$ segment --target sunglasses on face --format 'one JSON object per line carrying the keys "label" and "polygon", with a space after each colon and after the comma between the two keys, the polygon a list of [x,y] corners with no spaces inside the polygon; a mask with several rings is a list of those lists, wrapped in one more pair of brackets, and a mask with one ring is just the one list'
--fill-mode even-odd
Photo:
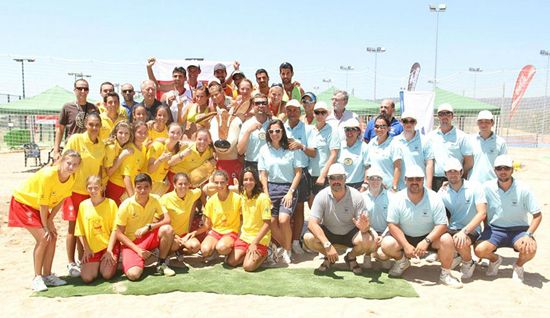
{"label": "sunglasses on face", "polygon": [[373,176],[372,177],[368,177],[368,180],[371,181],[382,181],[382,178],[381,177]]}
{"label": "sunglasses on face", "polygon": [[452,112],[448,111],[440,111],[442,112],[438,112],[438,116],[447,116],[452,115]]}
{"label": "sunglasses on face", "polygon": [[280,129],[272,129],[271,131],[271,129],[267,131],[271,134],[278,134],[282,132],[282,130]]}
{"label": "sunglasses on face", "polygon": [[340,181],[344,180],[345,176],[343,175],[332,175],[328,177],[330,179],[328,180],[335,181]]}
{"label": "sunglasses on face", "polygon": [[268,102],[266,101],[255,101],[254,104],[257,105],[268,105]]}
{"label": "sunglasses on face", "polygon": [[405,124],[416,124],[416,120],[414,119],[410,119],[404,118],[406,119],[402,119],[402,123]]}
{"label": "sunglasses on face", "polygon": [[423,181],[424,178],[422,177],[410,177],[405,179],[408,181],[415,182],[419,182]]}
{"label": "sunglasses on face", "polygon": [[129,90],[122,90],[123,93],[128,94],[134,92],[134,90],[127,89]]}
{"label": "sunglasses on face", "polygon": [[359,130],[359,128],[355,127],[346,127],[344,128],[345,132],[354,132]]}
{"label": "sunglasses on face", "polygon": [[314,114],[317,115],[326,115],[327,113],[327,111],[318,110],[314,110]]}
{"label": "sunglasses on face", "polygon": [[85,91],[85,92],[89,91],[89,87],[75,87],[75,90],[81,91]]}
{"label": "sunglasses on face", "polygon": [[310,105],[316,103],[313,101],[308,101],[306,100],[301,102],[304,104]]}
{"label": "sunglasses on face", "polygon": [[375,125],[374,128],[377,129],[385,129],[389,126],[385,125]]}
{"label": "sunglasses on face", "polygon": [[512,169],[511,167],[503,166],[498,166],[494,168],[496,169],[494,170],[498,171],[502,171],[502,170],[506,171],[510,171]]}

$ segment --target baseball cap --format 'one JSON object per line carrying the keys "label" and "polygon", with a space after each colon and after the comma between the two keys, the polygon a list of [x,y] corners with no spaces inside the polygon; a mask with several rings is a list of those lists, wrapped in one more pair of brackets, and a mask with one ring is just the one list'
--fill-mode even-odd
{"label": "baseball cap", "polygon": [[292,99],[286,103],[286,107],[290,106],[295,107],[296,107],[300,108],[301,106],[300,102],[299,101],[295,99]]}
{"label": "baseball cap", "polygon": [[344,128],[351,128],[360,127],[360,124],[358,120],[354,118],[352,118],[347,120],[346,120],[343,125]]}
{"label": "baseball cap", "polygon": [[446,172],[452,170],[461,171],[463,168],[461,163],[455,158],[448,158],[450,159],[446,160],[444,167],[444,171]]}
{"label": "baseball cap", "polygon": [[243,76],[241,77],[245,78],[245,76],[243,72],[239,70],[235,70],[237,71],[234,71],[232,75],[232,79],[235,79],[236,76]]}
{"label": "baseball cap", "polygon": [[417,118],[415,114],[413,112],[409,111],[404,111],[401,116],[401,119],[407,118],[411,118],[417,120]]}
{"label": "baseball cap", "polygon": [[419,177],[425,177],[424,171],[419,166],[415,165],[411,166],[412,167],[407,168],[405,175],[406,178]]}
{"label": "baseball cap", "polygon": [[345,169],[343,165],[339,163],[333,163],[329,168],[327,175],[329,176],[334,175],[346,175],[346,173]]}
{"label": "baseball cap", "polygon": [[311,101],[315,103],[317,100],[317,99],[315,94],[311,92],[306,92],[302,97],[301,99],[303,102],[305,97],[309,97],[311,100]]}
{"label": "baseball cap", "polygon": [[187,69],[188,70],[193,67],[195,67],[199,69],[200,69],[200,65],[197,63],[190,63],[192,64],[188,64]]}
{"label": "baseball cap", "polygon": [[494,163],[494,167],[504,166],[509,167],[513,167],[513,162],[512,158],[508,155],[501,155],[496,158]]}
{"label": "baseball cap", "polygon": [[321,109],[329,111],[328,110],[327,104],[323,101],[318,101],[320,102],[317,102],[314,108],[314,110],[318,110]]}
{"label": "baseball cap", "polygon": [[218,70],[226,70],[226,66],[225,65],[221,63],[217,63],[214,67],[214,72]]}
{"label": "baseball cap", "polygon": [[454,112],[452,105],[448,103],[444,103],[440,105],[439,104],[437,112],[439,112],[437,113],[444,111]]}
{"label": "baseball cap", "polygon": [[377,168],[373,167],[372,167],[368,169],[367,173],[367,177],[377,176],[379,177],[383,177],[383,175],[382,171]]}
{"label": "baseball cap", "polygon": [[490,111],[486,110],[481,110],[483,111],[480,111],[477,117],[477,120],[493,120],[493,115]]}

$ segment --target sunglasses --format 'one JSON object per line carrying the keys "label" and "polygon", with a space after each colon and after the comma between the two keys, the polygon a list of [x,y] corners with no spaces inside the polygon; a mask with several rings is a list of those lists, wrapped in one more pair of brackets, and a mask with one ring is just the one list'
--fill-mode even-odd
{"label": "sunglasses", "polygon": [[371,181],[382,181],[382,178],[381,177],[373,176],[372,177],[368,177],[368,180]]}
{"label": "sunglasses", "polygon": [[405,179],[408,181],[415,182],[419,182],[423,181],[424,178],[422,177],[409,177]]}
{"label": "sunglasses", "polygon": [[280,129],[272,129],[274,130],[269,130],[267,131],[271,134],[275,134],[273,133],[278,134],[282,132],[282,130]]}
{"label": "sunglasses", "polygon": [[280,83],[274,83],[270,86],[273,87],[281,87],[281,88],[284,86]]}
{"label": "sunglasses", "polygon": [[359,130],[359,128],[355,127],[345,127],[344,130],[346,132],[354,132]]}
{"label": "sunglasses", "polygon": [[122,90],[122,92],[127,94],[130,93],[134,92],[134,90],[133,90],[127,89],[129,90]]}
{"label": "sunglasses", "polygon": [[75,90],[84,91],[89,91],[89,87],[75,87]]}
{"label": "sunglasses", "polygon": [[345,176],[343,175],[332,175],[328,177],[329,180],[334,181],[340,181],[344,180]]}
{"label": "sunglasses", "polygon": [[375,125],[374,128],[377,129],[385,129],[389,126],[385,125]]}
{"label": "sunglasses", "polygon": [[410,119],[404,118],[406,119],[402,119],[402,123],[405,124],[416,124],[417,121],[414,119]]}
{"label": "sunglasses", "polygon": [[329,112],[326,111],[318,110],[314,110],[314,114],[317,115],[325,115]]}
{"label": "sunglasses", "polygon": [[448,111],[440,111],[442,112],[438,112],[438,116],[448,116],[453,114],[452,112]]}
{"label": "sunglasses", "polygon": [[512,169],[511,167],[503,166],[498,166],[494,168],[496,169],[494,170],[498,171],[502,171],[502,170],[506,171],[510,171]]}
{"label": "sunglasses", "polygon": [[307,105],[315,104],[315,101],[305,101],[305,100],[301,102],[304,104],[309,104]]}
{"label": "sunglasses", "polygon": [[266,101],[255,101],[254,104],[257,105],[268,105],[268,102]]}

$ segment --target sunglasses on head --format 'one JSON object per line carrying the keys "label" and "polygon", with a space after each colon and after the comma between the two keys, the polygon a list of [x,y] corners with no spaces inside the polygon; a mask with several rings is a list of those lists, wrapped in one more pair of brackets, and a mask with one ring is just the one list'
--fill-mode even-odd
{"label": "sunglasses on head", "polygon": [[281,87],[281,88],[284,86],[280,83],[274,83],[270,86],[273,87]]}
{"label": "sunglasses on head", "polygon": [[317,115],[323,115],[327,114],[327,111],[323,110],[314,110],[314,114]]}
{"label": "sunglasses on head", "polygon": [[280,129],[271,129],[267,131],[271,134],[275,134],[273,133],[278,134],[282,132],[282,130]]}
{"label": "sunglasses on head", "polygon": [[508,171],[512,169],[513,168],[506,166],[499,166],[495,167],[495,170],[498,171],[503,171],[501,170]]}
{"label": "sunglasses on head", "polygon": [[403,119],[402,120],[403,124],[415,124],[417,121],[415,119],[411,119],[405,118]]}
{"label": "sunglasses on head", "polygon": [[345,127],[344,130],[346,132],[354,132],[359,130],[359,128],[355,127]]}
{"label": "sunglasses on head", "polygon": [[328,176],[329,180],[336,181],[340,181],[344,180],[345,176],[343,175],[330,175],[332,176]]}
{"label": "sunglasses on head", "polygon": [[75,90],[84,91],[89,91],[89,87],[75,87]]}
{"label": "sunglasses on head", "polygon": [[306,100],[301,101],[303,102],[301,103],[310,105],[316,103],[314,101],[308,100],[310,101]]}

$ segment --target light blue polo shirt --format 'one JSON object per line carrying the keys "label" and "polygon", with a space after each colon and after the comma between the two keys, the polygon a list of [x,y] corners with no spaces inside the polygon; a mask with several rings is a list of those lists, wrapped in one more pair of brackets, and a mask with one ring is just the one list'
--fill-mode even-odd
{"label": "light blue polo shirt", "polygon": [[[457,192],[449,185],[440,189],[438,193],[442,200],[446,208],[451,213],[449,229],[460,230],[467,226],[475,216],[477,213],[476,205],[487,203],[483,190],[480,184],[466,180],[463,180],[463,185]],[[481,233],[481,228],[479,225],[475,230],[476,232]]]}
{"label": "light blue polo shirt", "polygon": [[327,122],[319,131],[316,126],[312,126],[308,136],[308,148],[312,147],[316,149],[316,156],[309,159],[309,165],[308,170],[311,176],[317,177],[320,176],[321,169],[326,163],[330,154],[330,150],[340,150],[340,142],[337,131],[338,129],[334,124]]}
{"label": "light blue polo shirt", "polygon": [[474,163],[469,175],[469,180],[475,181],[481,184],[487,181],[492,180],[497,178],[493,167],[495,159],[500,155],[507,154],[507,147],[504,139],[494,133],[489,138],[484,139],[478,134],[470,135],[470,141],[474,158]]}
{"label": "light blue polo shirt", "polygon": [[514,179],[511,187],[505,193],[498,185],[497,179],[485,182],[483,186],[488,205],[487,218],[489,224],[500,227],[506,227],[529,226],[528,214],[533,215],[541,211],[540,207],[536,201],[530,189],[521,181]]}
{"label": "light blue polo shirt", "polygon": [[415,165],[421,168],[426,173],[426,161],[434,159],[434,156],[432,148],[425,137],[421,135],[417,130],[415,136],[408,142],[402,134],[393,138],[393,142],[395,146],[400,148],[402,153],[401,176],[399,183],[399,189],[403,189],[406,187],[404,177],[406,173],[407,167],[411,167]]}
{"label": "light blue polo shirt", "polygon": [[387,191],[388,190],[383,189],[376,197],[371,194],[368,190],[361,193],[362,196],[365,202],[365,207],[368,212],[368,217],[370,222],[370,226],[379,234],[383,233],[387,227],[387,215],[390,198],[393,198],[394,194]]}
{"label": "light blue polo shirt", "polygon": [[[262,124],[261,128],[255,130],[250,134],[246,152],[245,153],[245,161],[257,162],[258,160],[259,152],[262,146],[266,144],[266,139],[267,129],[269,124],[269,120],[267,120]],[[257,117],[253,117],[244,122],[240,131],[239,138],[239,142],[241,141],[245,131],[246,131],[253,125],[260,122],[255,118]]]}
{"label": "light blue polo shirt", "polygon": [[[296,140],[307,147],[309,147],[307,138],[309,130],[311,129],[310,126],[306,125],[300,120],[295,127],[291,128],[287,120],[284,124],[285,130],[289,139],[291,138]],[[294,150],[297,152],[301,162],[303,163],[303,167],[309,166],[309,157],[301,150]]]}
{"label": "light blue polo shirt", "polygon": [[416,206],[408,197],[406,188],[396,194],[389,203],[388,210],[387,222],[399,225],[405,235],[416,237],[424,236],[430,233],[436,225],[448,224],[445,207],[441,199],[435,192],[424,187],[424,195],[421,201]]}
{"label": "light blue polo shirt", "polygon": [[384,185],[388,188],[392,188],[394,169],[394,162],[402,159],[401,149],[393,142],[393,137],[388,137],[382,144],[378,145],[378,136],[377,136],[371,140],[368,145],[368,152],[367,161],[371,168],[378,168],[382,172]]}
{"label": "light blue polo shirt", "polygon": [[463,164],[464,160],[464,156],[472,155],[472,150],[468,136],[462,131],[454,127],[449,132],[445,134],[439,129],[431,131],[428,136],[428,140],[431,144],[435,159],[434,176],[441,177],[445,176],[444,169],[444,165],[448,158],[454,157]]}
{"label": "light blue polo shirt", "polygon": [[295,174],[294,169],[297,167],[302,167],[296,151],[286,150],[282,148],[276,149],[267,144],[260,149],[258,161],[258,171],[268,171],[268,182],[281,183],[292,183]]}
{"label": "light blue polo shirt", "polygon": [[346,183],[354,183],[363,182],[367,165],[367,161],[368,145],[359,138],[351,147],[348,147],[346,141],[342,141],[337,161],[343,165],[347,174]]}

